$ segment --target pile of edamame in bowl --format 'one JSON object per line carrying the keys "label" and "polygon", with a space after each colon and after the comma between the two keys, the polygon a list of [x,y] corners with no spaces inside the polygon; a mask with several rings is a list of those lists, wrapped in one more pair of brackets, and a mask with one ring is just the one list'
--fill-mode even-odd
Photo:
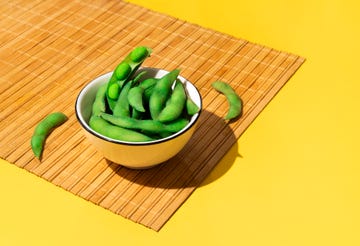
{"label": "pile of edamame in bowl", "polygon": [[143,62],[151,55],[152,51],[148,46],[138,46],[125,56],[112,72],[99,76],[85,86],[78,95],[75,107],[76,115],[87,137],[90,141],[105,158],[115,163],[132,168],[147,168],[164,162],[178,153],[190,139],[196,127],[202,108],[202,101],[200,93],[192,83],[180,75],[180,69],[168,71],[161,69],[142,66]]}
{"label": "pile of edamame in bowl", "polygon": [[[76,100],[75,107],[76,116],[87,138],[104,157],[110,161],[131,168],[148,168],[160,164],[173,157],[184,147],[195,131],[202,108],[202,100],[199,92],[195,85],[180,75],[180,69],[168,71],[161,69],[142,66],[145,60],[150,57],[152,52],[151,48],[144,46],[138,46],[125,56],[113,71],[100,76],[91,81],[82,88]],[[46,137],[52,130],[65,122],[67,117],[60,112],[56,112],[43,119],[38,128],[42,128],[46,125],[46,131],[35,129],[32,141],[32,146],[35,156],[40,159]],[[224,120],[233,120],[241,115],[242,107],[242,101],[229,84],[216,80],[211,86],[225,96],[229,104],[229,112],[224,116]]]}
{"label": "pile of edamame in bowl", "polygon": [[92,108],[92,114],[89,121],[89,126],[95,131],[110,138],[123,141],[134,142],[143,142],[152,141],[164,138],[178,132],[188,125],[191,117],[200,111],[200,105],[195,104],[187,92],[185,86],[178,78],[180,71],[179,69],[173,70],[160,77],[149,76],[150,70],[142,69],[138,69],[144,61],[152,52],[150,48],[143,46],[139,46],[129,53],[125,58],[115,69],[111,76],[109,81],[101,86],[97,92]]}

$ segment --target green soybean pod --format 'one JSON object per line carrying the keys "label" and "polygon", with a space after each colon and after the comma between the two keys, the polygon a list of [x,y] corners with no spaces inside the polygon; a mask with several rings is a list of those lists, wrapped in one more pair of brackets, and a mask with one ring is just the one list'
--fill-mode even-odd
{"label": "green soybean pod", "polygon": [[48,115],[36,126],[33,134],[31,140],[31,144],[32,150],[35,156],[39,159],[41,159],[41,157],[47,136],[53,131],[53,129],[59,126],[65,122],[68,119],[66,115],[60,112],[55,112]]}
{"label": "green soybean pod", "polygon": [[138,120],[133,118],[127,117],[119,117],[109,114],[103,113],[100,117],[112,124],[121,127],[130,129],[146,131],[146,132],[157,133],[163,131],[164,131],[164,125],[161,123],[157,121],[151,120]]}
{"label": "green soybean pod", "polygon": [[138,86],[142,88],[143,88],[142,94],[143,100],[143,106],[146,103],[148,103],[153,88],[159,79],[157,78],[150,77],[140,82]]}
{"label": "green soybean pod", "polygon": [[173,90],[169,99],[164,108],[160,113],[157,119],[161,122],[167,122],[172,121],[176,119],[182,114],[185,104],[187,96],[183,85],[179,80],[176,80],[174,89]]}
{"label": "green soybean pod", "polygon": [[168,73],[158,80],[154,87],[149,99],[149,108],[152,119],[156,120],[164,107],[169,95],[170,95],[171,89],[172,91],[171,86],[178,76],[180,71],[179,69],[174,69]]}
{"label": "green soybean pod", "polygon": [[[170,136],[178,132],[184,128],[189,122],[189,120],[184,118],[178,118],[178,119],[172,122],[164,124],[165,127],[163,131],[157,133],[158,135],[157,139],[165,138]],[[155,136],[154,137],[155,139]]]}
{"label": "green soybean pod", "polygon": [[101,113],[100,117],[112,124],[120,127],[129,129],[138,130],[151,133],[172,132],[172,133],[177,132],[186,126],[189,122],[187,119],[178,119],[174,121],[167,124],[164,124],[158,121],[149,119],[141,120],[136,119],[128,117],[119,117],[109,114],[105,113]]}
{"label": "green soybean pod", "polygon": [[139,83],[139,86],[145,89],[152,87],[156,84],[159,79],[157,78],[150,77],[152,78],[148,78],[144,80]]}
{"label": "green soybean pod", "polygon": [[133,86],[135,86],[139,84],[141,80],[142,76],[143,76],[148,72],[145,70],[140,72],[132,79],[133,81]]}
{"label": "green soybean pod", "polygon": [[171,122],[165,124],[165,132],[170,132],[175,133],[183,129],[189,122],[189,120],[184,118],[179,118]]}
{"label": "green soybean pod", "polygon": [[123,83],[130,75],[132,71],[132,69],[130,65],[126,61],[122,61],[115,69],[108,83],[107,95],[109,99],[113,100],[117,100],[120,91]]}
{"label": "green soybean pod", "polygon": [[200,110],[199,108],[188,95],[187,97],[186,102],[185,106],[186,104],[186,111],[189,116],[191,116],[195,114]]}
{"label": "green soybean pod", "polygon": [[97,116],[101,113],[105,112],[106,110],[106,93],[107,85],[105,84],[103,84],[98,90],[96,94],[94,102],[92,106],[92,115],[97,115]]}
{"label": "green soybean pod", "polygon": [[136,108],[131,108],[131,118],[138,119],[142,119],[144,117],[145,113],[146,112],[141,112],[135,109]]}
{"label": "green soybean pod", "polygon": [[132,82],[134,81],[130,81],[128,82],[127,82],[121,91],[118,99],[113,109],[113,114],[117,116],[124,116],[129,117],[131,114],[130,109],[130,105],[128,99],[128,93],[132,85]]}
{"label": "green soybean pod", "polygon": [[[134,74],[144,61],[147,57],[149,57],[152,52],[153,51],[149,48],[144,46],[140,46],[135,48],[126,56],[122,62],[128,64],[130,68],[130,72],[125,76],[123,78],[117,79],[119,84],[121,88],[127,80]],[[136,55],[137,54],[136,58],[139,58],[137,59],[133,59],[134,57],[134,51]]]}
{"label": "green soybean pod", "polygon": [[223,118],[226,120],[230,120],[236,118],[241,115],[242,111],[242,101],[240,97],[229,84],[226,83],[221,81],[216,81],[212,83],[212,87],[219,92],[225,95],[229,105],[229,109],[227,115]]}
{"label": "green soybean pod", "polygon": [[123,81],[124,79],[128,78],[129,74],[130,74],[132,69],[130,65],[128,63],[124,61],[119,64],[114,71],[114,74],[117,80]]}
{"label": "green soybean pod", "polygon": [[98,116],[91,116],[89,123],[89,125],[94,131],[98,132],[98,133],[110,138],[123,141],[136,142],[144,142],[153,140],[154,139],[144,134],[135,131],[110,124],[109,122]]}
{"label": "green soybean pod", "polygon": [[127,96],[129,104],[138,111],[143,112],[145,112],[145,109],[143,103],[143,98],[144,88],[143,88],[139,86],[135,86],[130,89]]}
{"label": "green soybean pod", "polygon": [[143,103],[144,105],[149,103],[149,100],[152,93],[153,89],[155,85],[159,79],[157,78],[149,78],[144,80],[138,85],[143,88],[144,88],[143,97]]}
{"label": "green soybean pod", "polygon": [[139,46],[135,48],[134,48],[130,54],[130,59],[134,62],[139,62],[145,59],[149,54],[149,48],[144,46]]}
{"label": "green soybean pod", "polygon": [[145,73],[146,75],[146,71],[140,71],[142,72],[138,73],[132,81],[132,86],[133,86],[128,92],[128,101],[130,105],[131,107],[132,105],[132,113],[131,115],[135,118],[139,118],[145,111],[145,109],[143,105],[143,89],[140,87],[139,89],[139,83],[141,78]]}
{"label": "green soybean pod", "polygon": [[160,134],[159,132],[157,139],[160,139],[168,137],[174,134],[175,133],[169,132],[161,132]]}
{"label": "green soybean pod", "polygon": [[150,97],[153,91],[154,87],[153,85],[152,87],[146,88],[144,91],[144,95],[143,93],[144,97],[144,101],[146,102],[143,102],[148,104],[150,99]]}
{"label": "green soybean pod", "polygon": [[140,46],[133,49],[118,65],[115,69],[108,83],[107,94],[106,93],[108,103],[111,110],[115,107],[116,102],[119,95],[119,93],[124,85],[129,79],[137,70],[141,65],[147,57],[149,57],[153,50],[145,46]]}
{"label": "green soybean pod", "polygon": [[120,88],[119,84],[115,83],[112,83],[108,88],[108,98],[112,100],[113,101],[115,101],[118,97],[120,92]]}

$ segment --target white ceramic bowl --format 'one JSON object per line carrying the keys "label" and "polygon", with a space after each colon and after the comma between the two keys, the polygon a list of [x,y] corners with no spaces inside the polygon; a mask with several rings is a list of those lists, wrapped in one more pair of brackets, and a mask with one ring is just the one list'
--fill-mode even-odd
{"label": "white ceramic bowl", "polygon": [[[93,104],[97,90],[102,84],[107,83],[113,73],[111,72],[94,79],[81,90],[76,100],[75,109],[77,118],[87,138],[105,158],[113,162],[127,167],[136,169],[147,168],[160,164],[173,157],[184,147],[191,137],[196,127],[201,110],[197,114],[193,115],[188,125],[180,131],[170,136],[165,138],[147,142],[130,142],[115,140],[100,134],[90,128],[88,124],[91,114]],[[200,93],[193,84],[181,76],[177,76],[179,80],[184,83],[188,95],[197,105],[201,109],[202,107],[202,101]],[[139,69],[137,73],[146,69],[147,73],[144,77],[154,77],[159,78],[169,72],[161,69],[144,67]]]}

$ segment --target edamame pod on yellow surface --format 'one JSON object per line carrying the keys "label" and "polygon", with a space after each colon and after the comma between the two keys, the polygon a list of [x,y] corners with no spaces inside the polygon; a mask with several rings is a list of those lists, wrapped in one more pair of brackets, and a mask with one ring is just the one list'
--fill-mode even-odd
{"label": "edamame pod on yellow surface", "polygon": [[226,120],[230,120],[235,118],[241,115],[242,111],[242,101],[240,97],[234,90],[230,85],[222,81],[216,81],[212,83],[212,87],[219,92],[225,95],[229,105],[229,109],[227,115],[223,118]]}
{"label": "edamame pod on yellow surface", "polygon": [[31,144],[32,150],[35,156],[39,159],[41,159],[41,157],[43,150],[46,138],[54,129],[62,124],[68,119],[66,115],[60,112],[55,112],[48,115],[36,126],[33,134],[31,140]]}

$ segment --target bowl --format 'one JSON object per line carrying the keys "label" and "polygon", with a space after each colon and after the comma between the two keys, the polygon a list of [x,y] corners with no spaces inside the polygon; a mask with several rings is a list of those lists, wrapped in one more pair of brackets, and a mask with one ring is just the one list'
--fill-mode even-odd
{"label": "bowl", "polygon": [[[75,110],[77,119],[81,126],[86,137],[93,146],[108,160],[115,163],[129,168],[138,169],[143,169],[152,167],[160,164],[170,159],[180,152],[190,139],[196,128],[202,107],[202,99],[200,94],[196,87],[191,82],[179,75],[178,78],[184,85],[187,94],[195,103],[200,109],[198,113],[194,114],[187,125],[183,129],[176,133],[165,138],[144,142],[130,142],[113,139],[102,135],[90,128],[88,123],[92,112],[92,105],[94,101],[96,93],[101,85],[108,82],[113,72],[109,72],[94,79],[83,87],[77,97],[75,105]],[[136,72],[147,71],[143,78],[152,77],[158,78],[164,76],[168,71],[162,69],[146,67],[142,67]]]}

